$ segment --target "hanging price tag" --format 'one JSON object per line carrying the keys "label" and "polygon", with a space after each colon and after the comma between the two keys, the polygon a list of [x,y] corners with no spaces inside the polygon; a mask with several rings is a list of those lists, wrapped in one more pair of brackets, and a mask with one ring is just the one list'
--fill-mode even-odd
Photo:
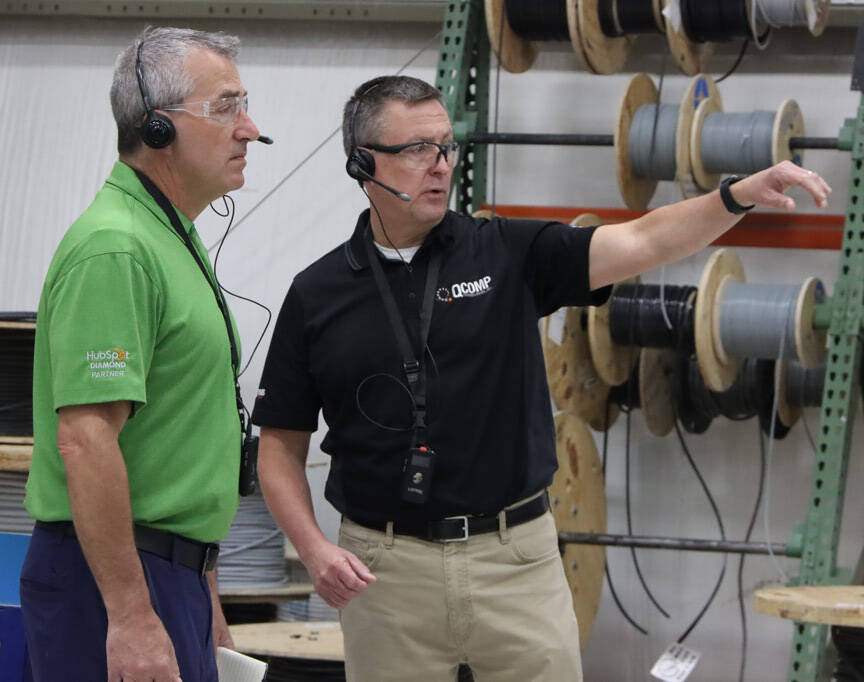
{"label": "hanging price tag", "polygon": [[650,674],[655,678],[667,682],[684,682],[696,666],[702,654],[681,644],[672,643],[663,653],[651,669]]}
{"label": "hanging price tag", "polygon": [[560,308],[553,313],[548,317],[547,337],[554,343],[559,346],[563,343],[564,329],[566,318],[567,308]]}

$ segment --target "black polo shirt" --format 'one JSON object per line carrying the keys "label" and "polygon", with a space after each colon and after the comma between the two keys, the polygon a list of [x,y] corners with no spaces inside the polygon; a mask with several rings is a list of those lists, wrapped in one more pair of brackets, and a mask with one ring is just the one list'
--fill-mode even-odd
{"label": "black polo shirt", "polygon": [[563,305],[601,304],[609,296],[609,287],[590,293],[588,270],[589,245],[595,228],[574,228],[558,223],[497,218],[486,220],[448,212],[407,266],[379,256],[419,359],[419,311],[431,250],[443,251],[425,362],[427,368],[428,442],[437,454],[430,499],[422,506],[400,501],[401,471],[411,440],[412,406],[397,342],[372,274],[363,240],[369,224],[369,210],[360,215],[352,238],[298,274],[288,292],[275,327],[253,416],[256,425],[313,432],[321,409],[329,430],[320,447],[333,458],[324,496],[342,513],[357,521],[438,519],[452,514],[490,514],[549,485],[557,466],[553,423],[537,321]]}

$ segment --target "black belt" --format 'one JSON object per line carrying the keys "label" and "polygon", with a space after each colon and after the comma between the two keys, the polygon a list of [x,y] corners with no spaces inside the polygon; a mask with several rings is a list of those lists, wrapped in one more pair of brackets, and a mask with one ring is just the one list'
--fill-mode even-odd
{"label": "black belt", "polygon": [[[424,522],[411,522],[393,521],[393,534],[414,536],[426,540],[442,542],[452,542],[467,541],[470,536],[499,530],[498,514],[477,516],[461,515],[449,517],[440,520]],[[513,527],[540,517],[549,509],[548,493],[544,493],[518,506],[505,511],[506,527]],[[386,531],[387,521],[368,521],[351,518],[354,523],[374,530]]]}
{"label": "black belt", "polygon": [[[134,539],[136,548],[170,561],[174,561],[201,574],[215,568],[219,552],[219,545],[215,543],[204,543],[168,532],[134,524]],[[36,527],[53,533],[59,533],[67,537],[76,537],[76,532],[72,521],[62,521],[52,522],[36,521]]]}

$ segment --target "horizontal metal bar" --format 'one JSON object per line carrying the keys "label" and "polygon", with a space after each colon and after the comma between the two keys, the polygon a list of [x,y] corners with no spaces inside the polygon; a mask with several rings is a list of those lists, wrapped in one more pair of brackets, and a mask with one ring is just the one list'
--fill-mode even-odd
{"label": "horizontal metal bar", "polygon": [[782,556],[795,556],[785,545],[778,543],[767,544],[761,543],[697,539],[599,534],[591,533],[558,532],[559,542],[565,544],[581,544],[656,549],[669,549],[689,551],[714,552],[742,554],[772,554]]}
{"label": "horizontal metal bar", "polygon": [[[614,136],[610,134],[544,134],[493,132],[476,132],[467,134],[467,142],[478,144],[529,145],[589,146],[614,146]],[[838,149],[838,137],[792,137],[789,143],[791,149]]]}
{"label": "horizontal metal bar", "polygon": [[542,134],[511,133],[477,132],[467,134],[467,141],[471,143],[480,144],[542,145],[581,146],[614,146],[614,136],[610,134]]}
{"label": "horizontal metal bar", "polygon": [[101,17],[182,18],[216,18],[222,20],[236,19],[415,22],[440,23],[443,16],[446,0],[328,0],[69,0],[0,0],[0,15],[71,15]]}
{"label": "horizontal metal bar", "polygon": [[839,149],[838,141],[838,137],[792,137],[789,141],[789,145],[790,149]]}

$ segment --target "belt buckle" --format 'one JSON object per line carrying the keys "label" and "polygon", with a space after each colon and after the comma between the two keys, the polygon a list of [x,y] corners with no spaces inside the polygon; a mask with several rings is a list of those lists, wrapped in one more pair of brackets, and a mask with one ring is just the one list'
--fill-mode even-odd
{"label": "belt buckle", "polygon": [[441,539],[441,541],[445,543],[456,542],[465,542],[469,539],[468,524],[468,519],[467,515],[458,515],[456,516],[445,517],[444,521],[453,520],[461,520],[463,524],[463,533],[462,537]]}
{"label": "belt buckle", "polygon": [[200,571],[200,575],[204,576],[212,559],[215,568],[215,563],[219,553],[219,546],[209,542],[204,549],[204,554]]}

